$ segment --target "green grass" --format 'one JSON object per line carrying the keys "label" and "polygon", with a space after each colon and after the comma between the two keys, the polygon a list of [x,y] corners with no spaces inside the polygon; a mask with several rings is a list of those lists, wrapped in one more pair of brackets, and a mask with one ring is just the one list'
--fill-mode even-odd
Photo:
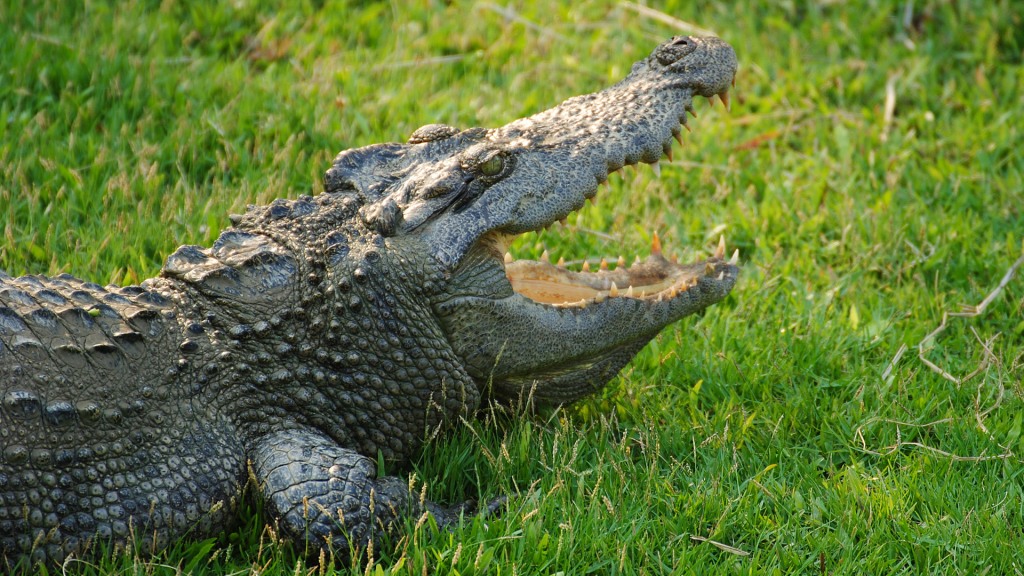
{"label": "green grass", "polygon": [[[375,553],[371,573],[545,574],[1018,573],[1024,572],[1024,439],[1021,434],[1024,366],[1024,269],[978,318],[957,318],[928,348],[927,357],[957,377],[984,368],[969,382],[951,382],[923,365],[914,348],[952,310],[982,301],[1022,252],[1024,233],[1024,12],[1019,2],[968,0],[903,2],[656,2],[658,10],[712,30],[734,45],[741,61],[731,114],[705,105],[658,182],[646,167],[613,185],[564,232],[525,235],[512,249],[517,257],[535,257],[546,247],[554,258],[646,253],[651,231],[659,231],[669,251],[687,259],[711,249],[722,232],[744,260],[741,280],[727,301],[666,329],[599,397],[554,414],[483,421],[453,430],[431,443],[410,467],[394,471],[427,480],[430,497],[447,503],[519,492],[505,516],[440,535],[410,519],[403,540]],[[100,283],[133,283],[157,274],[164,257],[182,243],[209,244],[244,205],[321,191],[320,177],[338,150],[383,141],[401,141],[426,122],[494,126],[612,83],[674,29],[610,2],[512,4],[522,20],[510,20],[486,3],[310,2],[279,6],[245,0],[217,3],[2,0],[0,11],[0,266],[10,274],[70,272]],[[245,573],[257,566],[261,574],[324,573],[277,542],[254,503],[238,532],[145,560],[123,553],[75,571],[117,573]],[[884,118],[889,79],[896,101],[891,123]],[[903,344],[911,347],[885,379],[885,371]]]}

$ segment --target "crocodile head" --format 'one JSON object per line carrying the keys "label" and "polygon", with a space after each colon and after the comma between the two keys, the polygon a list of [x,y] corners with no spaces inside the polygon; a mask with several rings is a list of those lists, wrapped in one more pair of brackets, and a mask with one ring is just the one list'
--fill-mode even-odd
{"label": "crocodile head", "polygon": [[718,38],[674,37],[633,66],[628,77],[601,92],[572,98],[549,110],[496,129],[473,128],[465,130],[435,123],[418,129],[406,144],[380,144],[341,152],[325,176],[325,190],[358,196],[362,222],[408,253],[422,254],[440,281],[431,302],[450,343],[480,387],[499,401],[528,393],[539,400],[557,404],[571,402],[602,387],[664,326],[725,298],[739,274],[735,259],[724,261],[724,245],[708,260],[681,266],[664,258],[656,241],[644,263],[573,272],[546,262],[510,261],[505,250],[518,234],[544,229],[583,207],[612,172],[641,161],[656,166],[685,126],[694,96],[719,97],[726,103],[737,65],[734,49]]}

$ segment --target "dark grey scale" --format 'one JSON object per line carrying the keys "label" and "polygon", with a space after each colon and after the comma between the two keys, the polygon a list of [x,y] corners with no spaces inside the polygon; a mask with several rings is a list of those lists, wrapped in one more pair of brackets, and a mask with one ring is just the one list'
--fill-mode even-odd
{"label": "dark grey scale", "polygon": [[63,306],[67,304],[67,300],[57,291],[50,289],[42,289],[32,294],[33,298],[35,298],[37,302],[44,303],[55,306]]}
{"label": "dark grey scale", "polygon": [[0,306],[0,335],[13,336],[19,334],[24,334],[29,333],[28,326],[16,311],[6,306]]}
{"label": "dark grey scale", "polygon": [[35,301],[28,292],[17,288],[11,288],[9,289],[0,290],[0,302],[10,306],[32,307],[36,305]]}
{"label": "dark grey scale", "polygon": [[141,306],[145,307],[150,306],[160,308],[171,306],[171,301],[156,292],[150,291],[144,291],[138,294],[134,301]]}
{"label": "dark grey scale", "polygon": [[68,330],[70,334],[76,337],[89,335],[101,329],[91,314],[86,310],[82,308],[67,308],[58,313],[64,327]]}
{"label": "dark grey scale", "polygon": [[116,347],[125,353],[126,356],[133,359],[139,359],[144,357],[147,351],[143,344],[145,338],[143,334],[144,333],[125,327],[112,334]]}
{"label": "dark grey scale", "polygon": [[[127,324],[136,331],[143,335],[143,337],[152,339],[157,337],[161,332],[164,326],[160,313],[152,308],[144,307],[139,308],[133,307],[126,310],[124,318]],[[147,304],[140,298],[137,303],[144,306]]]}
{"label": "dark grey scale", "polygon": [[112,371],[123,369],[127,364],[121,351],[106,334],[94,334],[89,336],[85,340],[84,347],[86,355],[92,364],[101,368]]}
{"label": "dark grey scale", "polygon": [[169,256],[166,261],[164,268],[165,273],[172,274],[184,274],[191,270],[197,266],[205,263],[208,259],[201,247],[192,245],[187,245],[181,247]]}
{"label": "dark grey scale", "polygon": [[29,361],[38,362],[44,361],[47,356],[47,349],[35,336],[30,334],[20,334],[16,335],[10,340],[9,344],[12,350],[23,358]]}
{"label": "dark grey scale", "polygon": [[14,279],[21,285],[39,289],[42,289],[46,287],[40,279],[49,280],[44,277],[38,277],[34,275],[26,275]]}
{"label": "dark grey scale", "polygon": [[317,207],[309,201],[312,199],[308,197],[305,199],[299,199],[290,203],[290,210],[292,218],[302,218],[311,215],[317,211]]}
{"label": "dark grey scale", "polygon": [[81,304],[94,304],[99,301],[89,292],[84,290],[74,290],[70,295],[73,300]]}
{"label": "dark grey scale", "polygon": [[[114,304],[122,306],[129,306],[132,302],[127,298],[118,294],[109,293],[102,296],[102,300],[110,304]],[[109,288],[116,289],[116,287],[107,287]]]}
{"label": "dark grey scale", "polygon": [[41,408],[42,404],[41,400],[38,395],[32,392],[24,390],[12,390],[3,395],[3,406],[7,414],[12,418],[16,420],[30,421],[38,419],[42,412]]}

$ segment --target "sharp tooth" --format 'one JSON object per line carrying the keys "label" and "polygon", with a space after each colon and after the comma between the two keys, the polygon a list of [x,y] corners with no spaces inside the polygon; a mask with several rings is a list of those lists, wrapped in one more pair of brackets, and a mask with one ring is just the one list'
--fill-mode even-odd
{"label": "sharp tooth", "polygon": [[720,93],[719,96],[725,106],[727,111],[731,111],[731,104],[730,97],[728,91]]}
{"label": "sharp tooth", "polygon": [[599,292],[595,297],[594,299],[595,303],[599,304],[603,302],[605,302],[604,301],[606,297],[604,293],[603,292]]}
{"label": "sharp tooth", "polygon": [[725,252],[726,248],[726,244],[724,239],[724,235],[721,235],[719,243],[717,248],[713,256],[720,259],[724,257]]}
{"label": "sharp tooth", "polygon": [[719,281],[723,280],[724,276],[724,272],[720,272],[717,278]]}
{"label": "sharp tooth", "polygon": [[668,162],[671,163],[673,162],[673,155],[671,147],[669,147],[665,152],[668,159]]}
{"label": "sharp tooth", "polygon": [[563,227],[567,226],[567,217],[563,217],[558,220],[562,227],[563,225]]}
{"label": "sharp tooth", "polygon": [[641,260],[639,256],[640,255],[637,255],[632,265],[630,266],[635,266],[639,264],[641,264]]}
{"label": "sharp tooth", "polygon": [[733,88],[735,88],[735,78],[734,76],[731,82]]}
{"label": "sharp tooth", "polygon": [[699,279],[695,277],[691,280],[690,286],[693,287],[697,286]]}
{"label": "sharp tooth", "polygon": [[651,255],[662,255],[662,247],[660,239],[656,230],[653,234],[651,246]]}
{"label": "sharp tooth", "polygon": [[650,164],[651,168],[654,173],[656,177],[660,178],[661,176],[660,164],[657,162],[653,162],[655,163]]}
{"label": "sharp tooth", "polygon": [[509,252],[506,252],[504,256],[504,263],[506,264],[510,264],[514,262],[514,258],[512,256]]}
{"label": "sharp tooth", "polygon": [[669,289],[669,291],[668,295],[670,299],[673,299],[679,294],[674,286]]}
{"label": "sharp tooth", "polygon": [[585,309],[587,305],[587,300],[585,299],[581,299],[581,300],[579,303],[579,307]]}
{"label": "sharp tooth", "polygon": [[663,301],[663,297],[664,295],[663,293],[659,293],[657,298],[657,302],[660,303]]}
{"label": "sharp tooth", "polygon": [[545,263],[549,263],[550,259],[548,251],[545,249],[542,253],[541,257],[540,257]]}
{"label": "sharp tooth", "polygon": [[679,289],[680,293],[686,292],[688,289],[689,288],[687,284],[685,283],[683,283],[680,287]]}
{"label": "sharp tooth", "polygon": [[740,250],[736,249],[733,254],[729,262],[732,265],[738,265],[739,259],[739,251]]}
{"label": "sharp tooth", "polygon": [[[681,137],[681,132],[674,135],[676,139],[680,146],[683,146],[682,135]],[[690,130],[688,126],[684,124],[683,125],[688,131]]]}
{"label": "sharp tooth", "polygon": [[565,264],[564,257],[560,257],[556,264],[556,266],[563,268],[565,267]]}
{"label": "sharp tooth", "polygon": [[629,166],[633,169],[635,174],[638,174],[638,170],[637,163],[629,164]]}
{"label": "sharp tooth", "polygon": [[624,173],[623,168],[621,168],[615,171],[615,172],[619,174],[620,177],[624,179],[625,177]]}
{"label": "sharp tooth", "polygon": [[696,113],[691,103],[691,105],[686,106],[687,113],[688,111],[694,118],[698,118],[697,117]]}
{"label": "sharp tooth", "polygon": [[645,298],[646,294],[646,291],[641,291],[640,299],[641,297],[641,299]]}
{"label": "sharp tooth", "polygon": [[584,260],[582,267],[582,272],[588,272],[590,271],[590,267],[589,262],[585,261]]}
{"label": "sharp tooth", "polygon": [[602,257],[601,263],[600,261],[599,269],[603,271],[607,271],[608,269],[608,264],[606,259]]}
{"label": "sharp tooth", "polygon": [[688,124],[683,124],[683,125],[689,133],[692,133],[692,131]]}
{"label": "sharp tooth", "polygon": [[709,107],[713,107],[714,105],[714,100],[713,96],[708,96],[707,99],[709,103]]}
{"label": "sharp tooth", "polygon": [[675,264],[678,264],[679,259],[678,256],[672,256],[669,260]]}
{"label": "sharp tooth", "polygon": [[634,297],[632,284],[628,286],[626,293],[626,297],[633,298]]}
{"label": "sharp tooth", "polygon": [[705,268],[705,276],[713,276],[715,271],[715,266],[713,262],[707,262]]}
{"label": "sharp tooth", "polygon": [[609,296],[612,297],[617,297],[618,295],[618,288],[615,282],[612,282],[609,292]]}
{"label": "sharp tooth", "polygon": [[622,255],[619,255],[617,262],[617,267],[622,267],[626,265],[626,261]]}

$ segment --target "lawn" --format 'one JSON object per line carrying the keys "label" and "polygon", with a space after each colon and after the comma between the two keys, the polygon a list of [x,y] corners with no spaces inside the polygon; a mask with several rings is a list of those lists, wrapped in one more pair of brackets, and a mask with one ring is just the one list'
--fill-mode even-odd
{"label": "lawn", "polygon": [[[646,256],[653,231],[683,261],[711,252],[722,233],[744,262],[741,278],[728,300],[664,330],[598,398],[531,416],[487,418],[438,436],[409,467],[387,471],[426,481],[428,497],[446,503],[518,493],[503,516],[441,534],[410,519],[403,536],[354,570],[371,574],[847,574],[924,573],[1019,574],[1024,572],[1024,310],[1024,265],[995,292],[1024,249],[1024,11],[1019,1],[653,1],[651,10],[628,2],[294,2],[279,6],[258,2],[0,0],[0,268],[13,275],[70,273],[101,283],[130,284],[157,274],[165,257],[181,244],[210,244],[245,205],[322,191],[321,176],[338,150],[377,142],[404,141],[419,125],[496,126],[617,81],[659,42],[690,25],[713,31],[734,45],[741,61],[730,112],[702,101],[683,144],[657,180],[646,166],[619,178],[564,228],[522,237],[511,250],[515,257]],[[352,567],[301,555],[279,543],[254,501],[237,532],[207,542],[186,542],[156,559],[127,555],[68,566],[69,573],[349,574]],[[946,313],[978,304],[995,293],[979,315],[949,318],[945,330],[929,338]]]}

